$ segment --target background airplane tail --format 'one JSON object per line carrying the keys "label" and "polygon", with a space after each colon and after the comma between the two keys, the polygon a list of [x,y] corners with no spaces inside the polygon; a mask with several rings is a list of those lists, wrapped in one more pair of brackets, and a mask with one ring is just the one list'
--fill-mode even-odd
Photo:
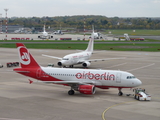
{"label": "background airplane tail", "polygon": [[87,49],[84,51],[93,52],[94,44],[94,38],[95,37],[91,36],[90,41],[89,41]]}
{"label": "background airplane tail", "polygon": [[43,31],[43,32],[47,32],[45,30],[45,26],[44,24]]}
{"label": "background airplane tail", "polygon": [[18,49],[18,53],[20,61],[20,64],[22,68],[31,68],[40,67],[33,57],[32,56],[27,49],[24,44],[20,43],[16,43],[17,49]]}
{"label": "background airplane tail", "polygon": [[90,40],[88,44],[88,46],[86,50],[86,51],[93,52],[94,46],[94,26],[92,26],[93,32],[91,35]]}

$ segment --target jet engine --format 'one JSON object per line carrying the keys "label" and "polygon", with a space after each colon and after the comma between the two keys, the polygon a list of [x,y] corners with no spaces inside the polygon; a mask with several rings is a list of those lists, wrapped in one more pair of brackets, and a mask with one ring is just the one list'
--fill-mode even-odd
{"label": "jet engine", "polygon": [[89,67],[91,63],[87,61],[83,63],[82,66],[85,67]]}
{"label": "jet engine", "polygon": [[60,62],[56,63],[59,65],[57,66],[62,66],[62,63]]}
{"label": "jet engine", "polygon": [[95,93],[95,86],[93,85],[79,85],[79,92],[85,94],[89,94],[90,95]]}

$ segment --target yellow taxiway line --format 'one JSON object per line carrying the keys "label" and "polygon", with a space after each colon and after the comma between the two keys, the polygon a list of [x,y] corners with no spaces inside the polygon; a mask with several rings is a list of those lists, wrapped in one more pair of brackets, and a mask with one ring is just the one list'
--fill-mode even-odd
{"label": "yellow taxiway line", "polygon": [[109,107],[107,109],[106,108],[102,114],[102,119],[105,120],[106,120],[105,117],[104,117],[106,112],[110,109],[117,106],[128,103],[133,102],[138,102],[134,100],[135,101],[131,101],[119,103]]}

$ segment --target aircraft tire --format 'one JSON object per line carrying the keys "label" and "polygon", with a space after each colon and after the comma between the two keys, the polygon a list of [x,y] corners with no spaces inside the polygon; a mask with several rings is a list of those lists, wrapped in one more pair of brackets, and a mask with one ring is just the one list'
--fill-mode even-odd
{"label": "aircraft tire", "polygon": [[73,68],[73,65],[68,66],[71,68]]}
{"label": "aircraft tire", "polygon": [[118,95],[121,96],[124,94],[121,92],[119,92]]}
{"label": "aircraft tire", "polygon": [[74,93],[74,90],[69,90],[68,93],[70,95],[74,95],[75,91]]}

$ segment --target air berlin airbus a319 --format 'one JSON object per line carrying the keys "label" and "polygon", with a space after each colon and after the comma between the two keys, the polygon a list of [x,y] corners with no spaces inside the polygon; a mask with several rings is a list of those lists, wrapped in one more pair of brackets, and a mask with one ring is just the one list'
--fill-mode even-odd
{"label": "air berlin airbus a319", "polygon": [[[29,52],[25,46],[21,43],[16,43],[16,44],[18,51],[20,62],[21,68],[15,68],[14,71],[23,75],[31,77],[41,81],[41,82],[58,84],[70,86],[71,88],[68,92],[69,95],[72,95],[77,91],[84,94],[94,94],[96,90],[95,88],[97,87],[102,89],[117,88],[118,88],[119,92],[118,95],[123,95],[122,91],[120,90],[123,88],[131,88],[136,87],[142,84],[142,83],[139,79],[135,78],[133,74],[124,71],[110,70],[105,70],[85,69],[79,69],[61,68],[43,67],[38,64]],[[29,83],[32,83],[31,79]]]}

